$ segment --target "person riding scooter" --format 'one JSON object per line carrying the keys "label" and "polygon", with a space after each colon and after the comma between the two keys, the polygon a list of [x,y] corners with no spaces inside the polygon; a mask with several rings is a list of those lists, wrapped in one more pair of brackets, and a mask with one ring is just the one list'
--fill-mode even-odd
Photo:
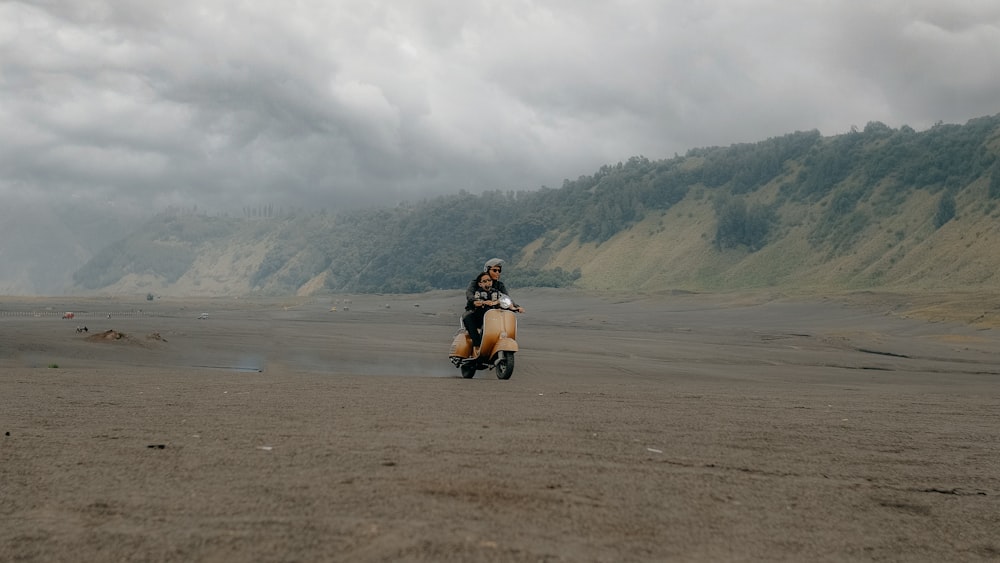
{"label": "person riding scooter", "polygon": [[[510,296],[509,292],[500,278],[504,261],[498,258],[492,258],[484,264],[483,272],[488,273],[493,281],[492,288],[498,292]],[[473,297],[474,292],[478,290],[478,277],[472,281],[467,289],[466,293],[467,301]],[[516,304],[512,305],[511,310],[521,313],[525,312],[524,308]]]}
{"label": "person riding scooter", "polygon": [[482,272],[473,282],[477,288],[467,300],[466,311],[462,318],[463,324],[473,344],[473,355],[477,357],[483,336],[479,333],[482,328],[486,311],[499,306],[499,294],[493,287],[493,278],[486,272]]}
{"label": "person riding scooter", "polygon": [[509,380],[514,372],[515,356],[519,349],[517,342],[517,322],[514,311],[523,312],[523,308],[513,303],[499,279],[502,260],[492,258],[484,267],[484,271],[472,280],[466,294],[466,311],[462,318],[462,328],[455,334],[449,353],[449,357],[453,365],[461,370],[462,378],[473,378],[478,370],[494,370],[498,379]]}

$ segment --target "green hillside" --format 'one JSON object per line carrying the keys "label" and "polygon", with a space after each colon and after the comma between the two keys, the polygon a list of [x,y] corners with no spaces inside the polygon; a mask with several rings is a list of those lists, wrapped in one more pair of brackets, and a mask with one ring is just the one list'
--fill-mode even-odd
{"label": "green hillside", "polygon": [[815,131],[794,133],[754,143],[694,149],[682,156],[657,161],[637,156],[551,188],[515,192],[459,193],[392,207],[340,213],[274,213],[270,207],[236,219],[176,211],[160,214],[137,232],[102,250],[73,276],[79,290],[100,293],[148,292],[177,295],[271,295],[334,292],[412,292],[463,287],[486,259],[497,255],[511,263],[504,276],[514,286],[572,286],[589,289],[638,291],[770,288],[813,290],[890,289],[907,290],[974,289],[994,286],[1000,259],[1000,209],[1000,119],[999,115],[971,120],[963,125],[941,124],[922,132],[872,122],[862,130],[825,138]]}

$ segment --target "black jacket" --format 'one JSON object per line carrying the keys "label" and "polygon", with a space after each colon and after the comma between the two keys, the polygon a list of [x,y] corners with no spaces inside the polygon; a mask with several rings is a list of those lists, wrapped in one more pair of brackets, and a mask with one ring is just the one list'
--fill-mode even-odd
{"label": "black jacket", "polygon": [[481,290],[474,292],[471,298],[467,299],[467,303],[465,308],[467,311],[471,311],[479,309],[483,310],[487,310],[492,308],[496,308],[496,306],[486,306],[486,305],[477,307],[474,302],[478,300],[485,301],[492,301],[499,298],[499,292],[492,289],[487,291]]}
{"label": "black jacket", "polygon": [[[475,308],[471,305],[475,298],[475,293],[479,290],[477,282],[478,282],[478,278],[471,281],[466,291],[467,304],[466,309],[471,310]],[[492,291],[502,293],[510,296],[504,284],[501,280],[494,280],[491,292]],[[517,307],[516,302],[513,306]]]}

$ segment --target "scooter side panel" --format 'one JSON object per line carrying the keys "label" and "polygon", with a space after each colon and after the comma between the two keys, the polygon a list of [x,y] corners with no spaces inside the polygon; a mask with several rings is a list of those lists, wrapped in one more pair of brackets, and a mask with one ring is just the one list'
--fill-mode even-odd
{"label": "scooter side panel", "polygon": [[483,332],[481,351],[485,353],[492,351],[503,334],[506,338],[516,339],[516,319],[514,313],[505,310],[493,309],[486,312],[484,317]]}
{"label": "scooter side panel", "polygon": [[462,330],[455,335],[453,340],[449,354],[449,357],[458,357],[465,358],[470,356],[472,352],[472,343],[466,331]]}

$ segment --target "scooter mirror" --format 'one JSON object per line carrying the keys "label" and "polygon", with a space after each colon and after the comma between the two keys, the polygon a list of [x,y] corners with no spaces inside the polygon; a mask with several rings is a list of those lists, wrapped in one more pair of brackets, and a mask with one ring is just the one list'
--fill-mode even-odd
{"label": "scooter mirror", "polygon": [[506,309],[510,309],[513,305],[512,299],[505,294],[500,294],[499,299],[499,303],[502,308]]}

